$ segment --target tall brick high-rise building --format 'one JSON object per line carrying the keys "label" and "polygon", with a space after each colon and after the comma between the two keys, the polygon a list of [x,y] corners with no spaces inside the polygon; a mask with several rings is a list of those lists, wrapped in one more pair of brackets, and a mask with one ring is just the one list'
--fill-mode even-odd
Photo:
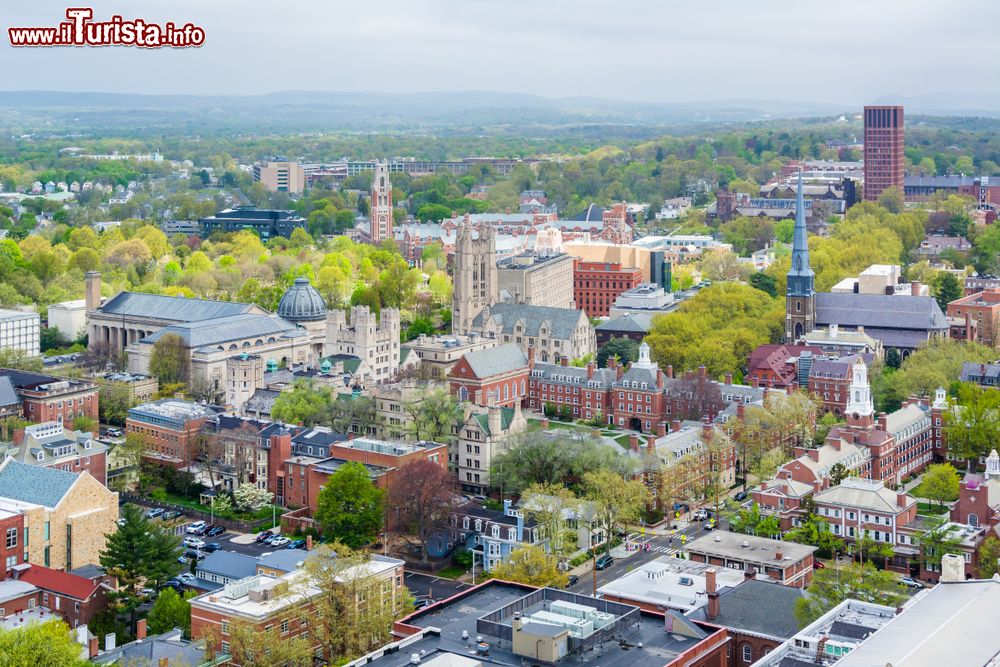
{"label": "tall brick high-rise building", "polygon": [[864,106],[864,201],[875,201],[886,188],[896,186],[902,192],[904,185],[904,111],[902,106]]}

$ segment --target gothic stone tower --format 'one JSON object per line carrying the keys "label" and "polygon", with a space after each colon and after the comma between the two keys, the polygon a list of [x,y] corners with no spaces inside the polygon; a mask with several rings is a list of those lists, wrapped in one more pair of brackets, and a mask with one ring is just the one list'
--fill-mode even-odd
{"label": "gothic stone tower", "polygon": [[473,321],[480,312],[494,303],[498,294],[495,240],[495,230],[488,224],[481,225],[478,231],[478,238],[473,238],[473,231],[467,217],[460,226],[457,233],[454,263],[454,283],[452,313],[452,325],[454,333],[465,334],[469,332]]}
{"label": "gothic stone tower", "polygon": [[389,177],[388,163],[384,162],[376,162],[371,194],[369,215],[371,243],[378,244],[383,240],[393,238],[393,216],[392,187]]}
{"label": "gothic stone tower", "polygon": [[798,176],[796,218],[794,231],[791,267],[787,275],[786,304],[786,320],[785,343],[793,343],[815,328],[815,302],[814,273],[810,267],[801,171]]}

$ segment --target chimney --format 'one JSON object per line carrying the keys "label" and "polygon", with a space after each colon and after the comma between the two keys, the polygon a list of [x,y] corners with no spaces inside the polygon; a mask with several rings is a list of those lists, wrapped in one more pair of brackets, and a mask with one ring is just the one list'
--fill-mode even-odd
{"label": "chimney", "polygon": [[629,449],[633,452],[638,452],[639,448],[639,439],[638,435],[634,434],[629,434]]}
{"label": "chimney", "polygon": [[652,435],[647,435],[646,448],[647,452],[651,454],[655,453],[656,445],[656,436]]}
{"label": "chimney", "polygon": [[101,305],[101,273],[96,271],[88,271],[85,276],[85,307],[88,312],[98,309]]}
{"label": "chimney", "polygon": [[142,640],[146,638],[147,632],[147,623],[146,619],[139,619],[136,624],[136,637],[138,640]]}
{"label": "chimney", "polygon": [[665,377],[662,371],[657,371],[657,387],[659,390],[663,390],[665,386]]}
{"label": "chimney", "polygon": [[681,420],[677,419],[673,419],[671,422],[671,432],[677,432],[681,430],[682,424]]}
{"label": "chimney", "polygon": [[534,368],[535,352],[533,346],[529,346],[527,353],[528,363],[529,368]]}
{"label": "chimney", "polygon": [[779,550],[776,550],[775,555],[775,560],[778,561],[782,561],[783,559],[783,552]]}
{"label": "chimney", "polygon": [[16,446],[20,446],[24,442],[25,432],[24,428],[17,428],[13,430],[12,435],[13,444]]}
{"label": "chimney", "polygon": [[897,507],[902,508],[906,507],[908,503],[908,498],[906,493],[897,493],[896,502],[897,500]]}
{"label": "chimney", "polygon": [[819,456],[819,450],[815,448],[806,451],[806,453],[812,461],[818,462]]}
{"label": "chimney", "polygon": [[707,369],[704,365],[700,365],[698,369],[698,377],[703,378],[707,377]]}
{"label": "chimney", "polygon": [[713,428],[710,420],[706,415],[702,420],[702,432],[703,438],[708,439],[712,438],[713,432]]}
{"label": "chimney", "polygon": [[615,370],[617,367],[617,358],[613,356],[608,356],[606,363],[606,367]]}
{"label": "chimney", "polygon": [[623,377],[625,370],[620,364],[616,368],[616,379],[620,380]]}
{"label": "chimney", "polygon": [[567,367],[569,364],[569,358],[567,355],[563,355],[560,359],[560,365],[563,367]]}
{"label": "chimney", "polygon": [[911,281],[911,296],[920,296],[920,289],[921,285],[920,285],[919,281]]}
{"label": "chimney", "polygon": [[664,420],[657,423],[657,434],[660,438],[667,434],[667,424]]}
{"label": "chimney", "polygon": [[756,388],[759,386],[759,382],[757,377],[755,376],[751,376],[750,379],[750,383],[751,387]]}
{"label": "chimney", "polygon": [[744,577],[745,581],[753,580],[756,576],[756,571],[754,567],[748,566],[745,572]]}
{"label": "chimney", "polygon": [[587,364],[587,374],[588,380],[593,378],[596,370],[596,365],[593,361]]}
{"label": "chimney", "polygon": [[112,633],[105,634],[105,651],[113,651],[116,647],[116,633]]}
{"label": "chimney", "polygon": [[737,403],[737,418],[741,420],[745,417],[745,404],[741,402],[742,403]]}
{"label": "chimney", "polygon": [[97,636],[92,636],[88,638],[88,657],[91,659],[95,658],[98,654],[99,650],[99,642]]}
{"label": "chimney", "polygon": [[674,375],[673,365],[668,365],[665,370],[666,376],[667,378],[672,379],[673,379]]}
{"label": "chimney", "polygon": [[963,556],[956,554],[946,554],[942,556],[940,583],[953,583],[965,581],[965,569]]}
{"label": "chimney", "polygon": [[726,373],[724,377],[724,381],[726,385],[732,385],[733,383],[733,376],[731,372],[730,373]]}
{"label": "chimney", "polygon": [[716,582],[716,568],[709,568],[705,570],[705,590],[708,596],[708,602],[706,614],[708,620],[714,620],[718,615],[720,610],[719,595]]}
{"label": "chimney", "polygon": [[502,430],[501,408],[495,405],[488,408],[488,427],[490,431],[491,437],[496,438],[501,436]]}

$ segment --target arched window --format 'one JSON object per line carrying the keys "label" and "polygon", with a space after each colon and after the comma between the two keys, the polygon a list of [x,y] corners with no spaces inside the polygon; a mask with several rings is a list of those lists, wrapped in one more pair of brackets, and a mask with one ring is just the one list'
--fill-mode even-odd
{"label": "arched window", "polygon": [[968,516],[967,521],[968,525],[975,527],[979,526],[978,516],[971,512]]}
{"label": "arched window", "polygon": [[509,399],[509,386],[504,385],[504,398],[505,400]]}
{"label": "arched window", "polygon": [[458,394],[459,400],[464,402],[468,400],[468,389],[464,386],[460,386]]}
{"label": "arched window", "polygon": [[520,391],[520,395],[522,396],[526,395],[526,385],[525,380],[522,380],[521,383]]}
{"label": "arched window", "polygon": [[516,398],[517,396],[517,386],[516,381],[512,381],[511,386],[511,395]]}
{"label": "arched window", "polygon": [[742,658],[743,662],[750,663],[753,661],[753,652],[752,648],[750,644],[743,644],[742,649]]}

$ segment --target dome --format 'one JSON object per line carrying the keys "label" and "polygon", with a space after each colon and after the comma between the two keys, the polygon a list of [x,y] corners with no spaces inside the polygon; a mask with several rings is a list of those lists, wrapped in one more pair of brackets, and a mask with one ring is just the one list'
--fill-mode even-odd
{"label": "dome", "polygon": [[278,316],[291,322],[314,321],[325,319],[327,312],[326,304],[316,289],[312,287],[308,279],[301,277],[295,279],[293,286],[286,291],[278,306],[277,312]]}
{"label": "dome", "polygon": [[332,364],[328,358],[323,360],[320,369],[322,374],[329,374],[332,369]]}

